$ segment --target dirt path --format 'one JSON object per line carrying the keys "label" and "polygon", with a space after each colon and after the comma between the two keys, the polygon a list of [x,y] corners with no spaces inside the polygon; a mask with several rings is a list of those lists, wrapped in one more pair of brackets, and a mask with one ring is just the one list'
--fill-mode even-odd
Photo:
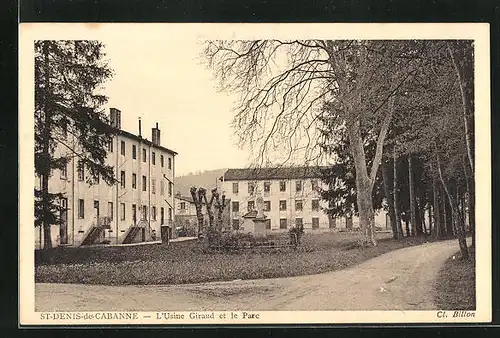
{"label": "dirt path", "polygon": [[111,286],[68,284],[35,284],[35,303],[36,311],[78,311],[118,310],[139,311],[226,310],[246,309],[251,310],[431,310],[436,308],[433,302],[434,296],[434,281],[438,271],[447,258],[458,250],[457,240],[450,240],[401,249],[387,253],[351,268],[315,275],[283,278],[166,286]]}

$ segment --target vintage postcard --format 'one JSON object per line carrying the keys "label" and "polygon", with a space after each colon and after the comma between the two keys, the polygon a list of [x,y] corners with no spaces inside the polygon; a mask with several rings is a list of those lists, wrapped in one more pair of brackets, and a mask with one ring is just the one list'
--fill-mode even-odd
{"label": "vintage postcard", "polygon": [[20,159],[19,287],[20,325],[267,324],[431,323],[491,322],[490,58],[488,24],[472,23],[420,24],[214,24],[22,23],[20,27],[19,139]]}

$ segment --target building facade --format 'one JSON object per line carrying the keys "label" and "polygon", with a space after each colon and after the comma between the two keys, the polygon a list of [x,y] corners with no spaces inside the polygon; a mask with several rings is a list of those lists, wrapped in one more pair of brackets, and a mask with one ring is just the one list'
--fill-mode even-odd
{"label": "building facade", "polygon": [[[266,216],[266,229],[273,232],[286,231],[294,226],[302,225],[305,231],[338,230],[348,227],[358,227],[358,219],[335,218],[328,216],[324,210],[328,207],[327,202],[321,199],[320,192],[321,188],[327,188],[320,178],[320,167],[285,167],[281,168],[266,168],[232,169],[227,170],[221,178],[223,185],[223,190],[227,197],[231,199],[230,208],[230,214],[232,229],[245,232],[243,225],[244,221],[243,216],[256,208],[258,196],[263,198],[263,211]],[[376,222],[385,222],[385,215],[377,215]]]}
{"label": "building facade", "polygon": [[[175,160],[176,152],[162,146],[160,140],[160,130],[157,123],[152,129],[152,140],[142,137],[140,120],[139,123],[139,136],[121,129],[121,113],[118,109],[110,108],[111,125],[118,130],[108,145],[106,163],[113,167],[117,183],[110,186],[100,179],[88,183],[86,170],[77,170],[77,159],[73,155],[76,149],[76,141],[69,138],[66,146],[59,145],[56,149],[56,156],[66,155],[70,158],[64,170],[55,170],[49,180],[49,192],[62,192],[64,197],[60,202],[63,209],[61,213],[62,225],[52,225],[51,233],[53,246],[64,245],[79,245],[105,243],[116,244],[141,241],[160,240],[161,226],[172,225],[175,216],[174,203]],[[43,231],[38,227],[35,235],[37,248],[43,243]]]}

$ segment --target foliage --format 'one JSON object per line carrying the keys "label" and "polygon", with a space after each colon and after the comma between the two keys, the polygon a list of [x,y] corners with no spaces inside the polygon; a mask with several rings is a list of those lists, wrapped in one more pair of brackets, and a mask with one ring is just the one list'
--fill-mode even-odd
{"label": "foliage", "polygon": [[296,247],[300,244],[301,239],[304,234],[304,229],[303,225],[298,225],[300,226],[295,226],[291,228],[290,228],[289,232],[290,238],[290,244],[291,244]]}
{"label": "foliage", "polygon": [[[97,41],[35,41],[35,109],[34,113],[35,127],[35,172],[41,179],[40,188],[35,190],[35,225],[43,224],[45,237],[44,247],[51,247],[50,225],[59,223],[58,212],[60,208],[57,204],[61,194],[49,192],[48,181],[54,169],[64,169],[70,159],[77,158],[77,169],[87,171],[87,183],[91,184],[100,176],[108,185],[115,182],[112,166],[105,165],[107,153],[105,147],[110,142],[113,131],[102,108],[108,98],[100,93],[103,84],[113,75],[104,59],[103,44]],[[64,150],[61,155],[56,153],[56,147]]]}
{"label": "foliage", "polygon": [[[324,136],[324,141],[320,142],[319,145],[327,155],[335,160],[328,166],[321,169],[322,181],[327,184],[328,188],[319,190],[321,194],[322,199],[328,202],[327,214],[333,217],[349,216],[358,215],[358,209],[356,191],[356,173],[353,158],[349,150],[349,144],[345,132],[331,129],[332,125],[325,121],[321,132]],[[375,185],[372,193],[373,207],[377,210],[382,208],[383,194],[381,175],[377,175]],[[367,158],[373,160],[376,146],[375,142],[369,142],[366,147]],[[372,165],[369,161],[367,165]],[[336,135],[337,137],[331,136]]]}

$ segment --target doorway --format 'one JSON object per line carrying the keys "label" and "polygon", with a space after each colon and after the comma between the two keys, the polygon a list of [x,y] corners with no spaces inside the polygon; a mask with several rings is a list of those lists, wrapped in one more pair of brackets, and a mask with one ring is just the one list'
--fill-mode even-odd
{"label": "doorway", "polygon": [[61,206],[60,213],[60,228],[59,226],[60,232],[60,244],[68,244],[68,234],[67,213],[67,198],[62,198],[60,201],[60,208]]}
{"label": "doorway", "polygon": [[94,215],[96,218],[96,223],[98,226],[100,222],[99,221],[99,201],[95,200],[94,201]]}

